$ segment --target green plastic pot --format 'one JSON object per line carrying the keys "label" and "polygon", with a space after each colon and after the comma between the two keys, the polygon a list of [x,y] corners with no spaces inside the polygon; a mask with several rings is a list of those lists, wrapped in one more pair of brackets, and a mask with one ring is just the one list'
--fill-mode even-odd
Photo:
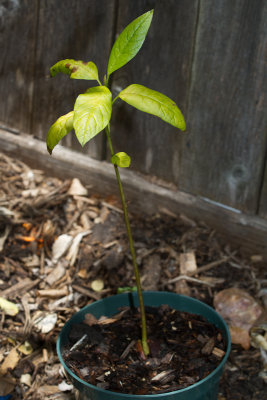
{"label": "green plastic pot", "polygon": [[103,315],[107,316],[111,316],[117,313],[120,307],[129,306],[138,306],[138,298],[136,293],[126,293],[109,297],[98,301],[85,307],[75,314],[72,317],[65,325],[60,333],[57,343],[57,351],[60,362],[64,367],[70,379],[79,392],[81,400],[126,400],[137,399],[157,400],[161,399],[168,400],[217,400],[219,381],[222,374],[224,365],[229,355],[231,344],[230,334],[227,325],[220,315],[212,308],[196,299],[168,292],[144,292],[144,305],[156,307],[166,304],[175,309],[201,315],[220,329],[227,344],[226,354],[217,368],[209,375],[204,379],[184,389],[162,394],[142,395],[121,394],[99,388],[88,383],[82,380],[71,371],[64,362],[61,351],[68,342],[68,335],[73,324],[80,323],[84,320],[85,314],[89,313],[93,314],[97,318]]}

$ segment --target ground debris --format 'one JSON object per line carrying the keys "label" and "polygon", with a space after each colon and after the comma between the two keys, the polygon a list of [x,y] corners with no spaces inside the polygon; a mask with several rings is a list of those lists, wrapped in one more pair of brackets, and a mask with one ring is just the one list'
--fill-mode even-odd
{"label": "ground debris", "polygon": [[[75,399],[74,389],[63,393],[58,386],[63,380],[58,372],[59,366],[54,345],[60,330],[73,313],[94,300],[117,293],[118,288],[134,288],[135,282],[120,203],[116,197],[101,198],[89,188],[69,180],[63,181],[56,178],[46,177],[43,171],[33,170],[24,163],[1,154],[0,165],[0,297],[18,306],[18,311],[12,315],[0,309],[0,367],[2,371],[0,388],[6,387],[4,395],[11,393],[14,399],[38,400],[43,399]],[[149,217],[142,215],[130,215],[141,278],[146,288],[188,293],[212,306],[215,295],[223,290],[234,287],[247,291],[254,299],[265,301],[267,290],[266,264],[260,254],[246,258],[228,244],[221,242],[216,233],[204,224],[193,221],[184,216],[174,215],[163,210],[163,212]],[[251,330],[256,348],[245,350],[235,344],[221,382],[219,397],[228,400],[254,400],[264,397],[265,371],[263,358],[266,323],[253,326]],[[211,352],[215,358],[223,356],[207,337],[198,336],[204,352]],[[136,347],[136,341],[131,341],[123,346],[118,356],[123,363],[128,353]],[[170,351],[164,358],[166,379],[171,375],[169,364],[175,355]],[[55,250],[55,244],[63,234],[70,239],[67,247]],[[151,368],[158,367],[157,342],[152,345],[154,353],[150,360]],[[32,350],[28,355],[17,350],[28,342]],[[104,285],[101,291],[94,291],[91,284],[100,280]],[[99,352],[105,353],[105,348],[99,346]],[[100,379],[96,384],[105,387]]]}
{"label": "ground debris", "polygon": [[[113,391],[126,393],[137,394],[142,390],[142,394],[153,394],[164,391],[168,392],[172,390],[175,384],[177,389],[184,388],[190,379],[195,382],[209,374],[219,364],[221,357],[215,357],[211,351],[215,348],[224,354],[225,344],[220,335],[219,331],[209,322],[200,316],[171,309],[169,306],[164,305],[157,308],[147,307],[147,318],[149,322],[149,343],[151,355],[148,357],[144,355],[139,337],[140,333],[139,323],[140,315],[137,309],[126,307],[112,318],[106,318],[100,317],[99,321],[93,321],[90,329],[88,325],[89,314],[84,322],[73,326],[69,334],[69,343],[63,348],[63,358],[70,369],[79,375],[83,375],[84,367],[89,365],[92,370],[96,371],[102,382]],[[213,340],[212,349],[208,352],[201,351],[202,346],[196,338],[201,333]],[[90,384],[95,384],[95,376],[90,374],[83,378]],[[189,333],[187,324],[190,320],[193,326]],[[174,331],[167,328],[176,324]],[[121,347],[126,348],[121,355]]]}
{"label": "ground debris", "polygon": [[245,350],[248,350],[250,346],[250,330],[255,322],[256,322],[263,313],[263,309],[255,299],[246,291],[234,287],[223,290],[216,294],[214,298],[214,305],[216,309],[223,317],[228,322],[231,334],[232,342],[236,344],[241,344]]}

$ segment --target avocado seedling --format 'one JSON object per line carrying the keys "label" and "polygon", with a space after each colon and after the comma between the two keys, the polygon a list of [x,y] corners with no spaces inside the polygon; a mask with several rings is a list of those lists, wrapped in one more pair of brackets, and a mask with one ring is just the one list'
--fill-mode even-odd
{"label": "avocado seedling", "polygon": [[149,347],[147,337],[146,317],[139,271],[137,263],[136,256],[124,192],[118,168],[126,168],[130,166],[131,160],[130,156],[124,152],[114,153],[110,126],[113,108],[118,98],[139,110],[158,117],[182,131],[186,129],[184,117],[174,101],[163,94],[139,84],[132,84],[124,89],[114,98],[110,88],[110,75],[129,62],[140,50],[147,35],[153,16],[153,9],[140,16],[128,25],[118,37],[113,46],[108,61],[107,72],[102,82],[99,78],[97,66],[91,61],[87,62],[70,59],[61,60],[51,67],[50,71],[52,76],[62,73],[67,74],[72,79],[79,79],[96,81],[98,85],[87,89],[84,93],[78,95],[74,105],[74,109],[65,115],[61,116],[51,127],[47,135],[47,147],[50,154],[61,139],[73,130],[82,147],[104,129],[111,155],[111,161],[114,167],[124,213],[124,217],[135,276],[141,317],[142,347],[145,355],[149,355]]}

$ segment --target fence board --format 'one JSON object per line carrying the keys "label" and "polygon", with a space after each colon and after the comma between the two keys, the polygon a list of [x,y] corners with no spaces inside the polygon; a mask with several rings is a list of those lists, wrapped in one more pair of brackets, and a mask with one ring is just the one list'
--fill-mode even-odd
{"label": "fence board", "polygon": [[247,212],[256,213],[262,173],[264,166],[264,152],[266,117],[264,113],[264,98],[263,93],[267,90],[264,57],[264,48],[266,44],[267,26],[267,3],[263,0],[249,1],[251,0],[218,1],[215,8],[213,0],[200,1],[200,13],[189,105],[188,118],[190,134],[183,150],[183,158],[181,166],[181,189],[185,191],[212,199]]}
{"label": "fence board", "polygon": [[[137,0],[133,2],[126,2],[122,0],[119,2],[117,32],[121,32],[126,25],[136,17],[153,8],[155,9],[153,21],[144,44],[137,56],[127,65],[115,73],[112,86],[115,92],[133,83],[140,83],[152,89],[162,92],[177,102],[182,110],[186,111],[187,97],[190,81],[190,75],[198,6],[198,1],[193,0],[189,2],[185,0],[176,1],[172,0],[165,2]],[[170,125],[155,117],[136,110],[121,101],[119,104],[115,103],[115,114],[112,129],[116,151],[126,151],[132,158],[132,168],[142,172],[152,174],[169,181],[178,182],[181,144],[184,134]]]}
{"label": "fence board", "polygon": [[21,0],[16,2],[7,1],[1,3],[0,16],[0,46],[1,50],[0,67],[1,74],[0,79],[1,104],[0,111],[0,118],[1,124],[13,129],[29,132],[31,115],[33,87],[34,56],[35,46],[37,15],[37,2],[33,2],[29,8],[27,0]]}
{"label": "fence board", "polygon": [[[267,219],[267,161],[266,159],[265,172],[264,177],[261,194],[259,208],[259,215],[264,218]],[[266,237],[266,241],[267,243],[267,239]]]}
{"label": "fence board", "polygon": [[[94,82],[71,80],[66,76],[60,76],[50,79],[49,68],[59,60],[68,58],[81,59],[87,61],[94,61],[98,67],[101,81],[104,74],[105,56],[110,49],[114,18],[115,6],[115,0],[101,0],[101,7],[98,0],[77,0],[52,1],[46,0],[40,2],[36,60],[36,67],[32,134],[43,139],[49,127],[59,116],[72,110],[76,96],[80,93],[85,91],[89,86],[95,86]],[[83,151],[96,158],[102,158],[103,135],[99,135],[96,139],[86,146]],[[75,135],[68,135],[64,143],[68,146],[81,150]]]}
{"label": "fence board", "polygon": [[[70,80],[65,76],[49,77],[49,67],[60,59],[69,58],[92,60],[99,66],[101,79],[104,74],[109,50],[114,39],[114,31],[119,32],[136,17],[150,9],[155,8],[153,22],[143,47],[135,59],[114,74],[111,81],[114,94],[131,83],[139,83],[164,93],[176,101],[186,116],[188,133],[184,134],[157,118],[140,112],[120,101],[116,102],[112,124],[112,134],[115,150],[128,152],[132,157],[132,166],[135,170],[162,178],[175,184],[180,190],[230,206],[251,214],[267,218],[267,168],[263,179],[266,150],[266,101],[267,77],[264,73],[267,30],[267,3],[262,0],[218,0],[215,8],[212,0],[170,0],[166,1],[148,0],[93,0],[37,1],[18,0],[2,2],[0,13],[0,44],[2,49],[0,84],[1,95],[0,124],[14,130],[29,133],[44,140],[49,126],[61,115],[72,109],[75,96],[89,87],[86,82]],[[81,151],[101,160],[106,157],[105,134],[100,135]],[[81,150],[74,135],[68,135],[64,142],[66,146]]]}

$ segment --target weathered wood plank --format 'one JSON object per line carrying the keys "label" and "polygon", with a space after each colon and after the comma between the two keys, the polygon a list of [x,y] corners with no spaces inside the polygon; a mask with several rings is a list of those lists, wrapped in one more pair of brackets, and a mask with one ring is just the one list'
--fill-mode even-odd
{"label": "weathered wood plank", "polygon": [[188,115],[189,134],[184,146],[181,166],[180,189],[196,195],[200,195],[247,212],[255,213],[257,209],[264,162],[265,129],[267,120],[266,105],[267,78],[265,69],[264,54],[266,48],[267,26],[267,3],[263,0],[239,0],[233,1],[229,0],[216,2],[216,7],[212,0],[200,2],[200,10],[190,95]]}
{"label": "weathered wood plank", "polygon": [[[150,1],[138,0],[126,2],[122,0],[119,3],[118,14],[117,33],[121,32],[132,20],[148,10],[154,8],[153,20],[146,39],[142,48],[136,57],[120,70],[115,73],[112,86],[114,91],[117,92],[132,83],[139,83],[152,89],[160,91],[177,102],[182,111],[186,112],[188,90],[190,83],[191,64],[193,55],[194,37],[196,27],[198,8],[198,0],[186,1],[188,0]],[[132,167],[141,172],[155,175],[168,181],[177,182],[179,175],[179,167],[181,155],[181,144],[184,134],[177,129],[155,117],[138,111],[121,101],[115,104],[114,109],[115,113],[112,126],[113,138],[116,151],[126,151],[132,158]]]}
{"label": "weathered wood plank", "polygon": [[[267,161],[266,159],[264,178],[263,176],[263,181],[260,199],[259,208],[259,216],[264,218],[267,219]],[[267,242],[267,237],[266,239],[266,244]]]}
{"label": "weathered wood plank", "polygon": [[35,41],[36,37],[37,9],[38,1],[31,2],[30,8],[27,0],[21,0],[17,1],[12,1],[1,2],[0,13],[0,46],[1,50],[0,65],[0,87],[1,97],[0,118],[1,124],[11,128],[29,132],[32,106],[33,84]]}
{"label": "weathered wood plank", "polygon": [[[224,236],[229,244],[237,246],[249,253],[263,254],[267,259],[267,248],[266,244],[267,230],[267,221],[256,217],[246,215],[234,210],[227,209],[218,204],[209,202],[202,198],[181,192],[168,189],[158,186],[130,170],[121,169],[121,176],[129,203],[130,211],[141,213],[155,213],[166,209],[178,215],[182,213],[198,221],[204,221]],[[77,177],[85,184],[90,184],[93,191],[103,195],[118,194],[118,190],[112,165],[105,162],[101,162],[60,146],[55,149],[52,157],[47,154],[45,143],[30,136],[22,135],[16,135],[0,130],[0,151],[27,162],[33,168],[43,169],[47,174],[51,174],[64,179]]]}
{"label": "weathered wood plank", "polygon": [[[265,130],[266,122],[266,74],[264,75],[264,55],[267,33],[267,3],[262,0],[226,0],[215,5],[213,1],[185,0],[162,2],[154,0],[104,0],[51,2],[47,0],[30,2],[25,0],[3,2],[0,18],[0,43],[2,51],[0,85],[1,95],[0,124],[44,139],[49,126],[59,116],[72,108],[75,96],[88,86],[85,82],[71,80],[63,76],[49,79],[49,67],[61,58],[82,58],[95,61],[99,67],[102,79],[108,52],[112,43],[117,3],[118,7],[117,33],[121,31],[133,19],[151,8],[155,8],[154,19],[146,41],[141,51],[134,60],[114,75],[113,86],[114,93],[131,83],[140,83],[160,91],[177,101],[187,117],[188,135],[179,134],[175,129],[156,118],[142,113],[121,102],[116,106],[112,129],[116,151],[126,151],[132,156],[134,169],[174,182],[181,190],[217,201],[253,214],[257,212],[266,219],[267,211],[267,173],[261,190],[266,142]],[[100,159],[105,152],[104,135],[101,134],[82,151]],[[73,134],[64,141],[66,145],[81,150]]]}
{"label": "weathered wood plank", "polygon": [[[45,0],[40,2],[37,43],[34,100],[32,134],[43,139],[49,127],[58,117],[72,110],[76,96],[85,91],[88,87],[97,85],[97,82],[80,80],[70,80],[67,76],[59,75],[51,80],[48,69],[59,60],[69,58],[95,62],[98,67],[101,81],[105,72],[108,51],[111,45],[115,12],[115,0],[90,0],[77,0],[51,1]],[[69,134],[63,142],[66,145],[97,158],[101,158],[103,149],[103,134],[99,136],[82,150],[74,134]]]}

